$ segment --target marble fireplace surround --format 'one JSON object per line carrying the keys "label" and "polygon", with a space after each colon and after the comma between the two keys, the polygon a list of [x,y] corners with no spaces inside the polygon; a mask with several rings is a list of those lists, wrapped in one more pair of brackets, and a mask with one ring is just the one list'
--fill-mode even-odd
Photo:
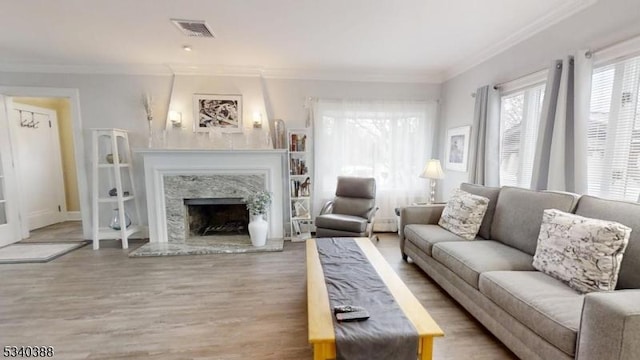
{"label": "marble fireplace surround", "polygon": [[167,175],[163,176],[164,184],[164,193],[168,243],[184,243],[186,239],[187,212],[184,199],[225,198],[242,198],[252,193],[266,189],[266,177],[262,174],[240,174],[187,175]]}
{"label": "marble fireplace surround", "polygon": [[143,156],[144,165],[147,205],[149,221],[149,237],[151,243],[184,243],[185,239],[184,198],[207,198],[242,197],[246,192],[263,188],[273,193],[273,199],[268,217],[269,227],[268,238],[284,238],[284,204],[283,175],[285,156],[285,150],[201,150],[179,149],[142,149],[135,152]]}

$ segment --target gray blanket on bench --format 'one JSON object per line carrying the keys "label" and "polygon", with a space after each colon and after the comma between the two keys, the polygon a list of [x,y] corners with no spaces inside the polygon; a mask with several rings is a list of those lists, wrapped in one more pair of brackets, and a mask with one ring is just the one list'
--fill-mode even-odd
{"label": "gray blanket on bench", "polygon": [[317,247],[327,287],[331,309],[338,305],[355,305],[365,307],[371,316],[367,321],[339,323],[333,316],[336,339],[337,360],[376,360],[380,359],[399,360],[413,360],[417,359],[418,343],[418,334],[411,322],[407,319],[383,281],[355,241],[350,238],[316,238]]}

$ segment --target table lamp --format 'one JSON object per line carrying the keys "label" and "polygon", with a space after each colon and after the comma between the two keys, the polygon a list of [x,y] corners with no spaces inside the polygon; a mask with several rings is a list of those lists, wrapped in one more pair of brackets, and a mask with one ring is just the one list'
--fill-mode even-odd
{"label": "table lamp", "polygon": [[430,203],[435,203],[435,197],[436,179],[444,179],[444,174],[439,160],[435,159],[430,159],[426,165],[423,171],[419,176],[423,178],[431,179]]}

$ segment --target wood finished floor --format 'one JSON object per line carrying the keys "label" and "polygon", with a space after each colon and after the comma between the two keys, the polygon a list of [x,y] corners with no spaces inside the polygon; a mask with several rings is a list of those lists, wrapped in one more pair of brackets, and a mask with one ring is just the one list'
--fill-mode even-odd
{"label": "wood finished floor", "polygon": [[[307,342],[304,243],[285,242],[284,252],[173,257],[129,258],[126,254],[144,242],[133,241],[129,250],[122,250],[116,241],[104,241],[97,252],[87,246],[45,264],[0,264],[0,345],[50,345],[55,347],[56,359],[183,359],[206,360],[274,359],[289,360],[312,359],[312,352]],[[383,255],[443,329],[447,336],[435,340],[434,359],[515,359],[515,357],[416,266],[401,261],[397,236],[383,233],[377,246]],[[78,240],[82,238],[78,223],[66,223],[35,231],[29,241]]]}

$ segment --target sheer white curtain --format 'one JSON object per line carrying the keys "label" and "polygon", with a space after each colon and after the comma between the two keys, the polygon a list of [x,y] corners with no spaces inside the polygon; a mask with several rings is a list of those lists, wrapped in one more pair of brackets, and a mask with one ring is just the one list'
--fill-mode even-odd
{"label": "sheer white curtain", "polygon": [[436,101],[368,101],[326,100],[320,99],[313,104],[314,140],[314,174],[315,180],[313,204],[315,217],[319,212],[323,204],[334,197],[338,175],[370,177],[375,177],[377,189],[376,203],[379,208],[375,222],[375,231],[396,231],[397,227],[394,209],[399,206],[408,205],[415,201],[424,201],[427,197],[429,182],[418,176],[431,155],[437,105]]}

